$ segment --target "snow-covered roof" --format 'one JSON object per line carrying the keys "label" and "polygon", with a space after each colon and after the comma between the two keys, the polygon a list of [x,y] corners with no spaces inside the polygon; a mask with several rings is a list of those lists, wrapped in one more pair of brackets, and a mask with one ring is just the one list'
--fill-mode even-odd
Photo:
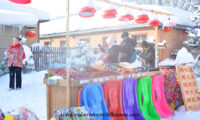
{"label": "snow-covered roof", "polygon": [[29,25],[33,25],[37,23],[38,19],[36,16],[29,14],[18,12],[11,11],[5,10],[0,9],[0,24],[5,24],[3,25],[7,24],[5,25],[18,24]]}
{"label": "snow-covered roof", "polygon": [[38,9],[33,8],[28,5],[24,5],[18,4],[13,3],[7,0],[0,0],[0,24],[6,24],[13,25],[11,24],[17,25],[15,24],[28,25],[26,24],[31,25],[37,24],[37,21],[45,21],[50,19],[50,15],[48,13]]}
{"label": "snow-covered roof", "polygon": [[[70,32],[78,31],[82,31],[94,29],[110,28],[110,29],[122,26],[135,26],[139,25],[137,24],[133,21],[127,22],[122,22],[118,20],[118,17],[123,14],[126,10],[123,8],[117,8],[118,12],[118,16],[117,18],[111,19],[103,19],[102,16],[102,11],[104,10],[99,10],[98,6],[97,8],[97,12],[94,17],[90,18],[82,18],[78,16],[78,13],[75,14],[70,16]],[[143,5],[142,8],[151,9],[169,13],[175,15],[171,17],[170,18],[171,20],[176,23],[180,25],[193,26],[194,26],[194,24],[191,20],[190,22],[190,17],[192,14],[192,13],[176,8],[159,6],[153,5]],[[40,33],[41,35],[50,34],[62,33],[66,32],[66,19],[64,16],[63,18],[55,19],[52,20],[48,22],[42,23],[40,26]],[[158,15],[154,15],[151,13],[146,13],[149,15],[150,19],[153,18],[155,18],[155,16],[162,22],[160,23],[165,23],[169,18],[170,17],[168,16]],[[127,10],[130,12],[136,17],[137,15],[141,14],[141,11],[131,10]],[[134,4],[130,4],[130,5],[134,5],[135,6]],[[146,24],[142,25],[145,26],[146,26]]]}
{"label": "snow-covered roof", "polygon": [[[70,31],[70,36],[74,36],[88,34],[98,33],[105,32],[114,31],[127,30],[141,28],[145,28],[150,27],[146,24],[137,24],[131,25],[127,24],[129,25],[125,25],[115,26],[109,27],[109,26],[101,28],[94,28],[82,30]],[[66,32],[58,31],[55,33],[44,34],[40,35],[40,38],[54,37],[65,36],[66,34]]]}
{"label": "snow-covered roof", "polygon": [[[195,25],[190,19],[193,14],[194,13],[190,13],[192,12],[182,10],[182,9],[170,7],[161,6],[153,5],[143,5],[140,7],[150,10],[156,10],[162,12],[168,13],[174,15],[170,17],[171,21],[175,22],[177,24],[182,25],[193,26]],[[169,16],[159,15],[155,16],[158,17],[159,20],[163,22],[166,22],[168,20]]]}

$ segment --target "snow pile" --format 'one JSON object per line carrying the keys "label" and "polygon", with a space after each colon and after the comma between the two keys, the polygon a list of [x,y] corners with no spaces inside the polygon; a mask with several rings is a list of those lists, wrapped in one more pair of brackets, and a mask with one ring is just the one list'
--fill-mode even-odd
{"label": "snow pile", "polygon": [[159,63],[159,66],[173,66],[178,65],[185,64],[193,66],[194,60],[194,59],[191,53],[188,52],[186,48],[183,47],[182,49],[178,51],[177,55],[175,60],[170,58],[168,58],[164,60]]}
{"label": "snow pile", "polygon": [[166,45],[167,41],[165,40],[164,40],[160,43],[158,43],[158,46],[162,46]]}
{"label": "snow pile", "polygon": [[21,39],[20,43],[21,41],[21,44],[25,44],[27,40],[24,36],[23,38],[20,34]]}
{"label": "snow pile", "polygon": [[24,45],[22,45],[24,49],[25,54],[25,58],[23,62],[24,66],[23,68],[23,72],[27,72],[33,70],[34,68],[34,64],[33,55],[30,48],[28,46]]}
{"label": "snow pile", "polygon": [[175,63],[178,65],[182,64],[193,63],[194,61],[194,59],[191,53],[190,54],[184,46],[181,50],[180,49],[176,57]]}
{"label": "snow pile", "polygon": [[38,43],[33,43],[31,46],[33,52],[34,52],[38,49],[41,51],[43,47],[46,51],[47,50],[46,47],[45,48],[42,44]]}
{"label": "snow pile", "polygon": [[44,83],[43,85],[43,80],[45,73],[48,73],[46,71],[42,71],[40,72],[33,72],[26,74],[22,74],[22,89],[20,90],[16,90],[10,91],[8,90],[9,86],[9,76],[8,74],[1,77],[0,78],[0,109],[2,109],[4,113],[5,112],[11,111],[14,110],[12,109],[17,110],[22,107],[25,107],[33,112],[38,116],[40,120],[45,120],[47,119],[46,110],[47,112],[46,105],[46,87]]}
{"label": "snow pile", "polygon": [[71,53],[71,66],[85,66],[95,64],[97,63],[97,59],[98,59],[94,53],[89,47],[87,43],[84,41],[80,41],[76,47],[72,48]]}
{"label": "snow pile", "polygon": [[35,47],[42,47],[44,46],[40,43],[34,43],[30,46],[34,48]]}
{"label": "snow pile", "polygon": [[159,66],[175,66],[175,60],[173,59],[168,58],[164,60],[159,63]]}
{"label": "snow pile", "polygon": [[34,65],[33,55],[30,48],[28,46],[24,45],[23,46],[26,58],[24,59],[23,64],[32,65]]}

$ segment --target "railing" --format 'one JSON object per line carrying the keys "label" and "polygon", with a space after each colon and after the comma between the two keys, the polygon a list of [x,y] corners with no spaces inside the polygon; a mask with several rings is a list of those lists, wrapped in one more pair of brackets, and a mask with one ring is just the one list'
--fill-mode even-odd
{"label": "railing", "polygon": [[38,71],[45,70],[51,68],[53,63],[61,63],[65,64],[65,57],[66,59],[65,55],[66,55],[65,53],[66,49],[61,47],[32,47],[31,50],[33,54],[33,56],[35,63],[35,70]]}

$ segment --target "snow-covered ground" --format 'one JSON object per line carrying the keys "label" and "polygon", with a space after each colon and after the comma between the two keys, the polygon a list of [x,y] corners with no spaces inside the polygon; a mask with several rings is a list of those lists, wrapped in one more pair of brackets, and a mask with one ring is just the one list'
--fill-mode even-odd
{"label": "snow-covered ground", "polygon": [[[0,78],[0,108],[5,112],[10,111],[14,109],[16,110],[19,108],[24,106],[34,112],[38,116],[40,120],[46,120],[47,117],[46,112],[46,88],[44,84],[43,83],[43,78],[46,71],[43,71],[39,72],[32,72],[27,74],[23,74],[23,86],[22,90],[14,91],[8,91],[9,78],[8,74],[1,77]],[[181,107],[175,111],[175,115],[169,119],[162,119],[165,120],[199,120],[200,111],[195,112],[191,112],[191,111],[186,112],[184,106]],[[198,78],[197,81],[200,82],[200,78]]]}
{"label": "snow-covered ground", "polygon": [[1,77],[0,78],[0,109],[1,109],[5,112],[14,110],[18,110],[19,108],[24,106],[36,114],[40,119],[41,120],[46,120],[47,116],[46,111],[46,87],[43,83],[43,79],[46,72],[47,71],[42,71],[40,72],[32,72],[28,74],[23,74],[22,77],[22,89],[20,90],[8,91],[9,81],[9,76],[8,74]]}
{"label": "snow-covered ground", "polygon": [[[180,108],[179,106],[179,110],[178,108],[174,113],[176,114],[170,119],[168,120],[199,120],[200,118],[199,119],[200,111],[194,111],[196,112],[192,111],[187,111],[186,113],[185,108],[186,107],[182,106]],[[165,120],[164,118],[163,120]]]}

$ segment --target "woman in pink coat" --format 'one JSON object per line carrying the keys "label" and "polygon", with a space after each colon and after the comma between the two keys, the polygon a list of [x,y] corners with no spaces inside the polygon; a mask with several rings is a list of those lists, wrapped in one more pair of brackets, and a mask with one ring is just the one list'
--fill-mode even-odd
{"label": "woman in pink coat", "polygon": [[8,63],[10,79],[10,83],[9,86],[10,90],[11,90],[15,89],[14,82],[15,84],[15,73],[16,75],[16,89],[17,89],[21,89],[22,80],[21,76],[21,72],[23,65],[23,61],[25,58],[25,53],[22,45],[20,44],[21,38],[17,37],[14,37],[13,40],[13,44],[7,48],[6,54],[8,57]]}

